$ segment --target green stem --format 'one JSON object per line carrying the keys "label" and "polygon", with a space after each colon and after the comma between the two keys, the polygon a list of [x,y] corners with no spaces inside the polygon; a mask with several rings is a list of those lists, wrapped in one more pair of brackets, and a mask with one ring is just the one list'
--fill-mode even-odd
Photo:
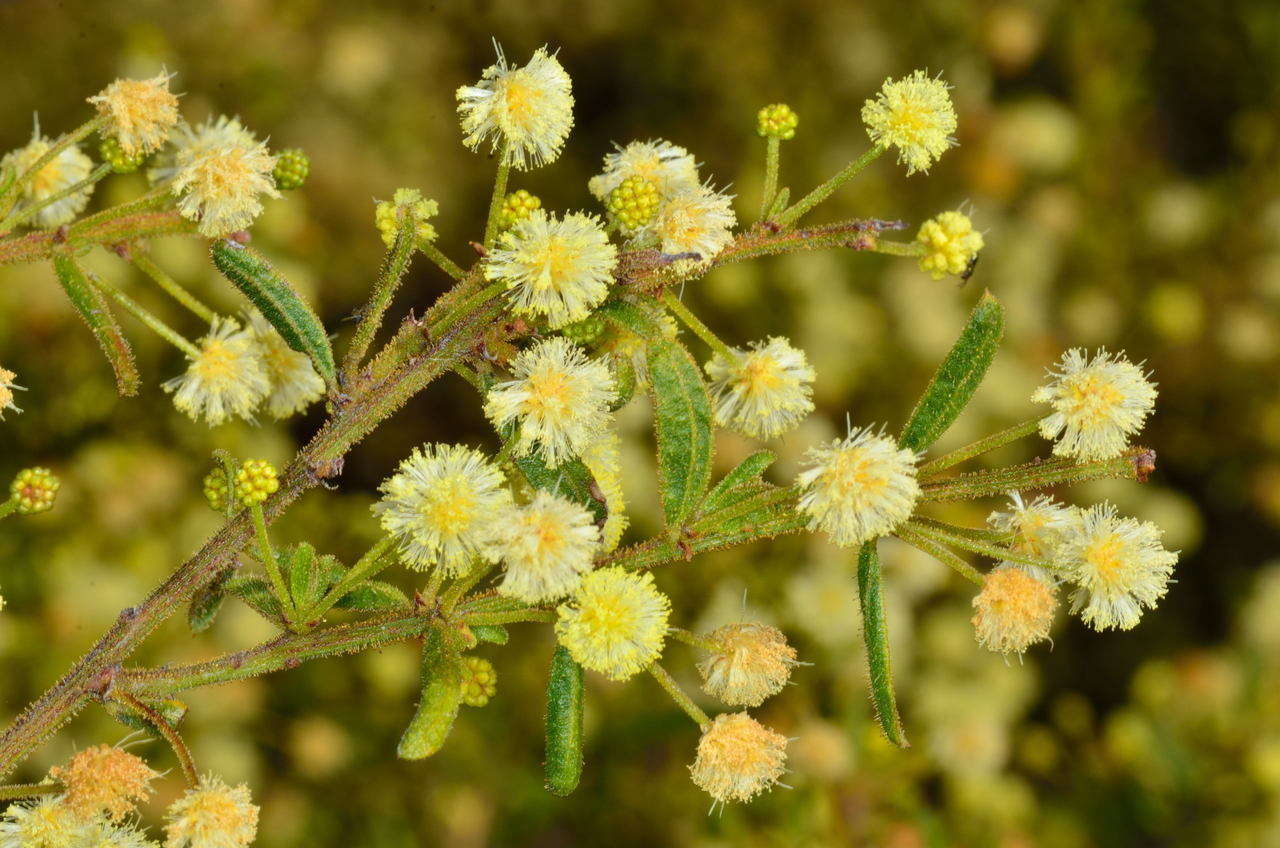
{"label": "green stem", "polygon": [[291,624],[297,619],[297,609],[285,585],[273,547],[270,540],[261,503],[255,502],[249,505],[259,550],[259,556],[276,595],[280,602],[285,619]]}
{"label": "green stem", "polygon": [[910,525],[905,525],[898,528],[894,534],[901,540],[934,558],[951,568],[963,577],[980,586],[984,583],[984,576],[967,562],[943,545],[913,530]]}
{"label": "green stem", "polygon": [[334,606],[352,587],[376,574],[390,565],[388,554],[393,551],[394,539],[390,536],[384,536],[377,541],[343,576],[313,608],[305,612],[304,619],[311,620],[322,615]]}
{"label": "green stem", "polygon": [[928,481],[922,485],[922,502],[934,502],[971,500],[1023,490],[1047,488],[1058,485],[1107,478],[1143,480],[1154,467],[1154,455],[1148,449],[1136,447],[1115,458],[1084,463],[1062,458],[1027,463],[1020,465]]}
{"label": "green stem", "polygon": [[989,543],[964,534],[944,529],[935,525],[925,525],[911,520],[906,526],[912,531],[932,541],[953,546],[977,554],[987,557],[997,562],[1013,562],[1052,570],[1053,565],[1042,558],[1027,555],[1004,546]]}
{"label": "green stem", "polygon": [[95,184],[111,172],[111,164],[103,163],[98,166],[85,178],[51,195],[12,213],[0,224],[0,232],[6,232],[30,220],[42,210],[86,188]]}
{"label": "green stem", "polygon": [[464,595],[478,584],[481,579],[493,569],[494,563],[482,562],[476,564],[470,571],[455,580],[444,593],[441,597],[441,609],[446,614],[452,612],[457,603]]}
{"label": "green stem", "polygon": [[212,323],[216,316],[215,312],[199,300],[161,268],[145,254],[133,254],[130,259],[132,264],[160,287],[164,291],[189,310],[207,323]]}
{"label": "green stem", "polygon": [[0,786],[0,802],[14,801],[41,795],[54,794],[59,794],[65,790],[65,785],[53,781],[44,783],[31,783]]}
{"label": "green stem", "polygon": [[86,272],[86,279],[102,292],[115,300],[123,307],[159,336],[181,350],[193,361],[201,356],[201,350],[167,325],[160,319],[124,293],[102,280],[93,272]]}
{"label": "green stem", "polygon": [[667,631],[669,636],[681,642],[710,653],[719,653],[721,649],[714,641],[683,628],[669,627]]}
{"label": "green stem", "polygon": [[675,702],[704,731],[712,722],[705,712],[701,710],[681,688],[665,669],[656,662],[649,667],[648,671],[670,696]]}
{"label": "green stem", "polygon": [[419,245],[419,250],[436,264],[442,270],[456,281],[462,281],[467,273],[438,249],[434,243],[427,242]]}
{"label": "green stem", "polygon": [[881,240],[877,239],[868,249],[872,252],[899,257],[917,257],[923,255],[923,247],[917,242],[902,242]]}
{"label": "green stem", "polygon": [[112,693],[112,697],[143,715],[149,722],[153,724],[170,745],[178,759],[185,778],[190,787],[195,787],[200,780],[190,751],[179,733],[162,714],[128,692],[117,691]]}
{"label": "green stem", "polygon": [[855,176],[883,153],[886,148],[875,145],[859,157],[851,162],[825,182],[818,186],[778,216],[776,222],[784,228],[791,226],[805,214],[827,198],[846,182]]}
{"label": "green stem", "polygon": [[501,625],[517,623],[551,623],[557,620],[556,611],[548,610],[533,609],[516,611],[483,613],[476,613],[463,616],[464,621],[470,625]]}
{"label": "green stem", "polygon": [[766,161],[765,178],[760,216],[761,220],[766,218],[775,197],[779,177],[780,139],[775,136],[769,136],[766,141]]}
{"label": "green stem", "polygon": [[0,195],[0,210],[8,210],[10,206],[8,202],[11,195],[19,191],[24,184],[69,147],[98,129],[105,124],[105,116],[98,115],[58,139],[25,171],[10,183]]}
{"label": "green stem", "polygon": [[392,245],[386,253],[379,273],[345,356],[342,370],[349,382],[361,365],[374,339],[382,325],[385,313],[390,304],[411,259],[417,238],[417,219],[406,210],[401,210],[402,216]]}
{"label": "green stem", "polygon": [[483,246],[487,250],[493,247],[498,231],[498,226],[505,197],[510,167],[507,161],[508,142],[504,140],[501,144],[497,153],[499,163],[496,175],[487,218]]}
{"label": "green stem", "polygon": [[952,451],[928,462],[919,467],[918,476],[923,480],[936,475],[937,473],[967,460],[989,452],[1033,433],[1039,428],[1039,418],[1023,422]]}
{"label": "green stem", "polygon": [[713,350],[732,362],[737,361],[737,355],[723,342],[691,311],[671,292],[666,292],[662,297],[662,303],[673,313],[696,335]]}

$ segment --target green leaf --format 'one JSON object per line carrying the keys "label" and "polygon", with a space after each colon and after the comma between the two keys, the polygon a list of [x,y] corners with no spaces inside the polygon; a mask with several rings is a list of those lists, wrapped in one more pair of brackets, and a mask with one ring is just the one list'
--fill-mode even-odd
{"label": "green leaf", "polygon": [[214,264],[254,305],[292,348],[310,357],[317,371],[332,389],[336,384],[336,370],[331,346],[326,332],[318,317],[286,280],[278,274],[262,256],[252,249],[221,238],[215,242],[211,251]]}
{"label": "green leaf", "polygon": [[140,380],[131,347],[114,317],[102,292],[89,283],[83,271],[72,257],[60,255],[54,257],[53,262],[55,273],[70,302],[94,335],[113,370],[119,393],[123,396],[133,396],[137,394]]}
{"label": "green leaf", "polygon": [[476,625],[471,625],[471,630],[478,641],[501,645],[507,644],[509,640],[509,633],[506,627],[501,625],[488,625],[478,624]]}
{"label": "green leaf", "polygon": [[357,585],[334,605],[339,608],[366,611],[381,611],[404,608],[410,605],[410,600],[404,592],[394,585],[382,581],[368,580]]}
{"label": "green leaf", "polygon": [[1004,323],[1004,307],[990,292],[984,292],[955,344],[941,364],[912,413],[899,440],[902,447],[915,451],[922,451],[934,443],[950,426],[969,402],[989,368],[1003,335]]}
{"label": "green leaf", "polygon": [[547,491],[583,505],[591,512],[596,521],[603,521],[606,516],[606,506],[602,501],[592,496],[593,477],[581,460],[575,458],[564,462],[554,469],[547,467],[539,456],[533,454],[515,459],[514,461],[534,488]]}
{"label": "green leaf", "polygon": [[653,339],[665,335],[660,319],[661,309],[654,300],[648,307],[626,300],[614,300],[604,303],[597,311],[598,315],[623,329],[647,339]]}
{"label": "green leaf", "polygon": [[557,645],[553,654],[548,681],[545,732],[545,778],[547,790],[557,795],[566,797],[578,787],[583,767],[583,671],[563,646]]}
{"label": "green leaf", "polygon": [[893,686],[887,628],[885,618],[881,582],[881,569],[875,540],[864,544],[859,552],[858,567],[858,581],[872,700],[882,730],[889,741],[900,747],[909,747],[898,712]]}
{"label": "green leaf", "polygon": [[237,577],[229,580],[225,586],[226,592],[239,598],[261,616],[281,626],[287,625],[279,602],[266,579],[255,577]]}
{"label": "green leaf", "polygon": [[679,529],[701,500],[710,482],[713,442],[711,402],[699,369],[689,352],[679,343],[660,336],[650,340],[647,352],[658,449],[658,462],[661,499],[668,529]]}
{"label": "green leaf", "polygon": [[[112,699],[105,699],[103,703],[109,714],[128,729],[159,734],[158,730],[146,716],[122,702]],[[176,700],[147,701],[147,705],[156,711],[172,726],[180,724],[187,712],[188,707],[184,702]]]}
{"label": "green leaf", "polygon": [[750,455],[724,476],[708,494],[704,500],[700,512],[706,514],[732,505],[743,495],[753,494],[762,490],[759,478],[777,458],[773,451],[763,450]]}
{"label": "green leaf", "polygon": [[188,607],[188,622],[190,630],[194,633],[201,633],[211,626],[226,597],[226,584],[234,574],[234,569],[229,568],[198,591],[192,598]]}
{"label": "green leaf", "polygon": [[448,737],[462,702],[462,661],[457,652],[449,647],[439,627],[431,627],[424,642],[421,671],[422,694],[414,714],[397,747],[397,756],[407,760],[423,759],[438,752]]}

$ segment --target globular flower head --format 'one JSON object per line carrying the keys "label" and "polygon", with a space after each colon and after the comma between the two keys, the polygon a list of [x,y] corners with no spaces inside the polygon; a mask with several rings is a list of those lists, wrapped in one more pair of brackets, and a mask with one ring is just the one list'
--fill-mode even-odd
{"label": "globular flower head", "polygon": [[118,174],[127,174],[136,172],[146,160],[148,155],[139,151],[132,154],[126,154],[117,139],[110,136],[101,138],[98,150],[101,159],[111,165],[112,172]]}
{"label": "globular flower head", "polygon": [[528,505],[514,508],[497,529],[498,543],[506,570],[505,576],[498,588],[498,593],[533,604],[556,600],[569,594],[577,587],[582,575],[592,568],[594,555],[600,546],[600,531],[590,513],[580,505],[545,491],[539,491]]}
{"label": "globular flower head", "polygon": [[99,93],[87,99],[107,121],[102,133],[117,139],[126,156],[139,152],[150,153],[161,147],[179,121],[177,96],[169,91],[170,74],[163,72],[148,80],[117,79]]}
{"label": "globular flower head", "polygon": [[279,151],[273,174],[273,178],[278,188],[282,190],[295,190],[304,184],[309,173],[310,161],[304,150],[296,148]]}
{"label": "globular flower head", "polygon": [[757,115],[757,133],[762,137],[789,140],[794,138],[798,121],[798,117],[788,104],[782,103],[775,103],[761,108]]}
{"label": "globular flower head", "polygon": [[31,467],[20,471],[10,484],[10,496],[17,504],[17,513],[26,515],[41,513],[52,509],[61,484],[59,478],[48,469],[43,467]]}
{"label": "globular flower head", "polygon": [[542,210],[535,210],[501,235],[485,262],[486,279],[503,281],[511,295],[513,307],[518,313],[545,317],[551,330],[585,317],[606,298],[617,261],[617,249],[609,240],[602,223],[597,217],[581,213],[568,213],[559,221]]}
{"label": "globular flower head", "polygon": [[235,493],[238,502],[245,506],[262,503],[273,493],[280,489],[277,471],[270,462],[260,459],[251,459],[243,462],[235,477]]}
{"label": "globular flower head", "polygon": [[745,802],[774,787],[785,772],[787,738],[756,722],[745,712],[719,715],[704,731],[698,743],[695,761],[690,768],[694,784],[710,794],[716,803]]}
{"label": "globular flower head", "polygon": [[228,483],[226,470],[220,466],[211,470],[202,480],[202,490],[208,504],[214,511],[222,513],[226,508],[230,489]]}
{"label": "globular flower head", "polygon": [[463,702],[469,706],[476,707],[484,707],[496,693],[496,670],[489,660],[475,656],[467,656],[463,658],[462,677]]}
{"label": "globular flower head", "polygon": [[474,85],[457,89],[458,109],[465,145],[474,150],[487,141],[494,151],[502,151],[504,162],[521,170],[537,167],[555,160],[559,156],[573,123],[573,100],[571,79],[554,55],[545,46],[536,50],[528,63],[522,67],[509,65],[500,47],[496,45],[498,61],[483,72],[481,79]]}
{"label": "globular flower head", "polygon": [[528,455],[536,450],[549,466],[554,467],[582,452],[606,433],[610,419],[609,406],[616,396],[612,375],[604,362],[588,359],[584,351],[563,337],[552,337],[538,342],[515,357],[510,364],[514,379],[498,383],[488,393],[484,408],[487,416],[499,430],[513,423],[519,423],[519,440],[515,448],[517,455]]}
{"label": "globular flower head", "polygon": [[662,252],[670,255],[693,254],[701,261],[710,261],[732,241],[732,230],[736,223],[736,216],[732,208],[732,196],[717,192],[709,186],[701,185],[670,198],[662,207],[652,225],[652,229],[659,239]]}
{"label": "globular flower head", "polygon": [[477,558],[493,563],[498,557],[493,536],[510,507],[510,495],[504,487],[505,478],[499,468],[480,452],[463,446],[430,444],[416,450],[401,463],[397,473],[382,483],[383,498],[372,507],[385,530],[398,539],[401,557],[407,565],[423,570],[435,565],[447,576],[464,573]]}
{"label": "globular flower head", "polygon": [[241,329],[237,322],[228,318],[217,318],[212,322],[209,334],[199,341],[199,354],[191,360],[185,373],[162,384],[165,391],[173,393],[175,406],[194,420],[203,419],[212,426],[218,426],[231,417],[249,419],[271,390],[270,380],[252,332]]}
{"label": "globular flower head", "polygon": [[660,657],[664,644],[670,607],[670,600],[656,588],[651,573],[631,573],[619,567],[608,567],[591,572],[583,578],[573,598],[559,607],[555,630],[559,641],[579,664],[617,681],[625,680],[644,670]]}
{"label": "globular flower head", "polygon": [[435,200],[424,198],[417,189],[401,188],[396,190],[391,201],[380,201],[375,204],[375,224],[385,245],[389,248],[393,245],[401,222],[413,220],[418,244],[426,244],[436,241],[437,233],[430,221],[438,212],[438,204]]}
{"label": "globular flower head", "polygon": [[144,760],[120,748],[104,745],[97,745],[81,751],[71,758],[66,765],[53,768],[49,774],[65,785],[65,803],[85,818],[102,814],[112,821],[118,821],[135,809],[136,804],[145,800],[152,791],[150,784],[159,775],[149,767]]}
{"label": "globular flower head", "polygon": [[747,349],[732,349],[732,359],[717,352],[704,368],[710,379],[715,403],[715,423],[752,437],[771,438],[790,430],[812,411],[812,384],[816,375],[802,351],[793,347],[786,338],[774,337],[764,342],[756,342]]}
{"label": "globular flower head", "polygon": [[1070,528],[1074,516],[1072,510],[1047,495],[1039,495],[1026,502],[1019,492],[1011,492],[1008,509],[991,513],[986,521],[993,529],[1009,537],[1008,543],[1013,550],[1038,557],[1051,558],[1064,533]]}
{"label": "globular flower head", "polygon": [[1122,354],[1112,354],[1100,349],[1091,359],[1084,349],[1071,349],[1065,353],[1055,369],[1049,369],[1049,382],[1032,393],[1032,402],[1049,404],[1054,411],[1040,421],[1040,431],[1045,438],[1056,440],[1054,454],[1088,461],[1109,459],[1122,453],[1128,445],[1129,437],[1139,432],[1153,410],[1157,392],[1156,387],[1138,365],[1133,364]]}
{"label": "globular flower head", "polygon": [[862,110],[862,119],[873,142],[878,146],[898,148],[899,162],[906,165],[908,175],[927,170],[947,149],[956,143],[953,135],[958,125],[947,84],[940,79],[931,77],[923,70],[917,70],[900,80],[887,79],[877,97],[866,101]]}
{"label": "globular flower head", "polygon": [[201,778],[196,786],[188,790],[167,809],[164,829],[166,834],[165,848],[244,848],[252,843],[257,833],[259,809],[252,801],[248,787],[243,784],[232,787],[216,776],[208,775]]}
{"label": "globular flower head", "polygon": [[615,222],[624,235],[631,236],[647,228],[654,219],[662,202],[662,197],[656,181],[649,177],[631,176],[622,181],[606,198],[605,205],[611,220]]}
{"label": "globular flower head", "polygon": [[534,211],[542,208],[542,203],[540,198],[523,189],[506,194],[500,214],[499,223],[499,229],[504,230],[529,217]]}
{"label": "globular flower head", "polygon": [[757,707],[767,698],[780,692],[790,677],[791,669],[796,663],[796,650],[788,644],[784,635],[775,628],[755,623],[724,625],[708,635],[706,639],[716,647],[698,666],[706,692],[728,705]]}
{"label": "globular flower head", "polygon": [[248,327],[257,346],[258,357],[266,371],[271,388],[265,402],[266,411],[276,419],[283,419],[301,412],[324,395],[326,387],[323,379],[316,371],[310,357],[292,348],[269,322],[256,310],[248,314]]}
{"label": "globular flower head", "polygon": [[801,491],[798,508],[810,517],[809,530],[823,530],[839,546],[856,546],[889,533],[909,519],[920,494],[916,473],[917,456],[912,451],[899,448],[894,440],[867,428],[851,430],[847,437],[810,450],[806,455],[806,467],[797,478]]}
{"label": "globular flower head", "polygon": [[156,155],[153,165],[146,171],[150,183],[156,184],[169,180],[178,174],[180,161],[189,162],[207,153],[229,146],[248,148],[255,147],[259,142],[256,136],[242,124],[237,117],[220,115],[210,117],[198,125],[181,122],[169,140],[168,146]]}
{"label": "globular flower head", "polygon": [[600,202],[606,202],[610,194],[626,180],[635,177],[653,181],[665,199],[699,187],[700,183],[696,159],[684,148],[661,139],[648,141],[636,141],[605,155],[603,172],[589,180],[589,190]]}
{"label": "globular flower head", "polygon": [[982,589],[971,602],[975,611],[972,621],[978,643],[989,650],[1001,653],[1022,653],[1032,644],[1047,639],[1057,605],[1056,588],[1048,581],[1017,565],[1007,563],[996,567],[985,576]]}
{"label": "globular flower head", "polygon": [[1075,520],[1055,553],[1055,564],[1077,588],[1072,595],[1072,613],[1079,613],[1085,623],[1100,631],[1111,628],[1127,630],[1138,624],[1143,608],[1152,608],[1166,592],[1178,555],[1163,548],[1161,530],[1152,523],[1119,516],[1114,506],[1104,503],[1078,512]]}
{"label": "globular flower head", "polygon": [[232,142],[205,149],[180,150],[176,157],[177,171],[170,188],[178,200],[177,207],[182,216],[198,223],[198,232],[209,237],[216,237],[248,227],[263,210],[261,196],[280,198],[273,176],[276,160],[261,141],[250,144]]}
{"label": "globular flower head", "polygon": [[13,371],[0,367],[0,420],[3,420],[4,412],[8,409],[18,413],[23,412],[14,402],[14,390],[24,390],[14,382],[17,376]]}
{"label": "globular flower head", "polygon": [[[38,204],[72,187],[89,176],[93,168],[93,162],[74,144],[66,147],[32,174],[21,186],[21,207]],[[86,207],[94,187],[89,185],[39,209],[31,220],[43,227],[55,227],[71,222]],[[51,147],[51,142],[42,136],[37,129],[27,145],[4,156],[0,161],[0,171],[10,168],[15,176],[26,174]]]}
{"label": "globular flower head", "polygon": [[962,275],[984,245],[983,235],[974,229],[970,217],[958,211],[946,211],[924,222],[917,233],[916,241],[924,250],[919,260],[919,267],[937,281],[948,275]]}
{"label": "globular flower head", "polygon": [[10,804],[0,819],[0,848],[69,848],[76,845],[86,832],[86,825],[81,816],[65,802],[64,796],[46,796],[30,802]]}

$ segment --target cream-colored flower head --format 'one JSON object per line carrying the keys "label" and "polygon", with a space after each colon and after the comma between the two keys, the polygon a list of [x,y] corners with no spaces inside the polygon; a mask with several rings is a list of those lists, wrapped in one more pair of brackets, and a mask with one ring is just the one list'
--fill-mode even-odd
{"label": "cream-colored flower head", "polygon": [[159,844],[151,840],[139,826],[131,822],[115,823],[100,818],[89,820],[82,834],[74,844],[78,848],[159,848]]}
{"label": "cream-colored flower head", "polygon": [[796,650],[788,644],[784,635],[774,627],[756,623],[723,625],[705,638],[717,648],[698,664],[705,692],[725,703],[734,706],[758,706],[767,698],[780,692],[790,677],[791,669],[796,663]]}
{"label": "cream-colored flower head", "polygon": [[177,206],[183,217],[197,222],[200,233],[209,237],[216,237],[248,227],[263,210],[261,196],[280,197],[272,175],[276,162],[264,143],[258,142],[252,144],[226,143],[206,149],[179,151],[176,156],[177,172],[171,185],[171,192],[179,198]]}
{"label": "cream-colored flower head", "polygon": [[586,573],[572,599],[558,607],[555,629],[559,642],[564,645],[576,662],[613,680],[625,680],[649,667],[662,653],[670,610],[670,600],[656,588],[651,573],[631,573],[619,567],[609,567]]}
{"label": "cream-colored flower head", "polygon": [[1152,608],[1166,594],[1178,553],[1166,550],[1161,542],[1162,532],[1155,524],[1119,517],[1113,504],[1103,503],[1078,512],[1075,521],[1056,550],[1055,565],[1076,588],[1072,595],[1072,613],[1079,613],[1084,622],[1100,632],[1110,628],[1125,630],[1133,628],[1140,620],[1143,608]]}
{"label": "cream-colored flower head", "polygon": [[716,405],[715,423],[751,437],[773,438],[797,426],[813,409],[812,384],[816,376],[803,351],[793,347],[786,338],[774,337],[764,342],[756,342],[745,350],[734,348],[731,360],[717,352],[705,366]]}
{"label": "cream-colored flower head", "polygon": [[250,331],[257,346],[258,355],[265,368],[271,387],[265,402],[267,412],[277,419],[283,419],[301,412],[324,395],[326,387],[323,379],[316,371],[309,356],[291,348],[284,339],[258,311],[253,310],[248,317]]}
{"label": "cream-colored flower head", "polygon": [[147,172],[147,177],[153,184],[162,182],[177,175],[180,159],[188,161],[208,152],[227,146],[253,148],[259,143],[255,135],[243,126],[238,118],[221,115],[207,119],[201,124],[194,126],[181,122],[170,139],[170,146],[158,153],[153,165]]}
{"label": "cream-colored flower head", "polygon": [[99,93],[87,99],[107,121],[103,133],[116,139],[125,155],[132,156],[138,153],[151,153],[162,146],[179,120],[177,96],[168,90],[172,75],[162,71],[156,76],[147,80],[117,79]]}
{"label": "cream-colored flower head", "polygon": [[898,148],[898,162],[906,165],[908,175],[921,171],[925,172],[945,151],[956,144],[953,134],[958,126],[947,83],[938,78],[930,77],[924,70],[917,70],[900,80],[887,79],[878,95],[864,103],[861,117],[873,142],[878,146]]}
{"label": "cream-colored flower head", "polygon": [[796,479],[802,491],[798,504],[800,511],[810,516],[809,530],[823,530],[839,546],[856,546],[889,533],[909,519],[920,494],[916,473],[917,457],[912,451],[899,448],[893,439],[866,428],[852,430],[846,437],[809,450],[805,457],[806,467]]}
{"label": "cream-colored flower head", "polygon": [[63,795],[49,796],[25,803],[15,803],[8,806],[0,820],[0,848],[71,848],[80,844],[80,839],[86,834],[86,825],[81,816],[65,802]]}
{"label": "cream-colored flower head", "polygon": [[693,782],[710,795],[716,803],[745,802],[772,788],[785,772],[787,738],[756,722],[746,712],[719,715],[703,733],[699,741],[694,765],[690,766]]}
{"label": "cream-colored flower head", "polygon": [[917,233],[916,241],[924,251],[919,260],[919,268],[937,281],[948,275],[962,276],[984,245],[983,235],[974,229],[969,216],[957,211],[946,211],[924,222]]}
{"label": "cream-colored flower head", "polygon": [[167,809],[165,827],[166,837],[165,848],[244,848],[252,843],[257,833],[259,809],[252,801],[249,788],[243,784],[232,787],[216,776],[208,775],[201,778],[196,787],[189,789]]}
{"label": "cream-colored flower head", "polygon": [[701,185],[674,196],[664,203],[652,225],[663,252],[670,255],[696,254],[700,261],[710,261],[733,240],[732,230],[736,223],[736,216],[732,208],[732,195],[722,194],[705,185]]}
{"label": "cream-colored flower head", "polygon": [[1055,369],[1049,369],[1049,382],[1032,394],[1032,402],[1049,404],[1054,411],[1040,421],[1040,433],[1047,439],[1056,440],[1053,453],[1086,461],[1107,459],[1120,455],[1128,446],[1130,437],[1140,431],[1153,409],[1157,393],[1156,387],[1138,365],[1133,364],[1122,354],[1111,354],[1102,348],[1091,359],[1084,349],[1071,349],[1065,353]]}
{"label": "cream-colored flower head", "polygon": [[996,567],[985,576],[983,586],[971,603],[975,611],[972,621],[978,643],[989,650],[1001,653],[1022,653],[1032,644],[1047,639],[1057,606],[1056,589],[1051,583],[1038,577],[1029,570],[1013,564],[1006,563]]}
{"label": "cream-colored flower head", "polygon": [[3,420],[5,411],[10,410],[19,413],[23,412],[14,402],[14,390],[24,390],[24,387],[18,385],[14,382],[17,375],[12,371],[0,367],[0,420]]}
{"label": "cream-colored flower head", "polygon": [[1072,510],[1046,495],[1039,495],[1026,502],[1020,493],[1011,491],[1008,509],[1001,511],[993,511],[986,521],[992,529],[1009,537],[1008,543],[1013,550],[1038,557],[1051,558],[1064,533],[1070,528],[1073,518]]}
{"label": "cream-colored flower head", "polygon": [[79,752],[70,759],[66,765],[53,768],[49,774],[65,786],[65,803],[86,819],[100,814],[113,821],[118,821],[135,809],[136,804],[147,799],[152,791],[150,784],[159,775],[149,767],[144,760],[120,748],[104,745],[97,745]]}
{"label": "cream-colored flower head", "polygon": [[590,513],[580,505],[545,491],[539,491],[528,505],[515,508],[498,523],[497,542],[506,571],[497,592],[532,605],[559,599],[573,592],[584,574],[592,569],[594,555],[600,546],[600,531]]}
{"label": "cream-colored flower head", "polygon": [[499,558],[494,537],[512,504],[502,471],[481,452],[459,445],[429,444],[417,449],[399,465],[398,472],[381,484],[382,499],[372,507],[384,529],[398,540],[401,559],[409,566],[421,570],[437,566],[447,577],[465,573],[477,559],[492,563]]}
{"label": "cream-colored flower head", "polygon": [[486,69],[476,85],[460,87],[457,91],[458,108],[465,146],[475,150],[487,141],[495,152],[501,150],[507,164],[524,171],[554,161],[560,154],[573,123],[573,100],[571,79],[554,55],[544,46],[535,51],[529,62],[521,67],[509,65],[500,46],[495,43],[497,62]]}
{"label": "cream-colored flower head", "polygon": [[608,408],[617,395],[612,375],[604,362],[588,359],[582,349],[563,337],[551,337],[538,342],[515,357],[511,363],[513,379],[496,384],[487,394],[484,412],[499,430],[513,423],[519,423],[519,439],[515,447],[516,455],[524,456],[536,451],[552,468],[582,452],[606,434],[611,417]]}
{"label": "cream-colored flower head", "polygon": [[539,208],[503,233],[485,261],[485,278],[506,282],[515,312],[545,317],[551,330],[584,318],[606,298],[617,261],[617,249],[609,240],[600,218],[582,213],[569,213],[558,221]]}
{"label": "cream-colored flower head", "polygon": [[270,381],[252,332],[241,329],[237,322],[229,318],[215,318],[211,325],[209,334],[199,341],[199,356],[191,360],[185,373],[164,383],[164,391],[174,393],[175,406],[194,420],[204,419],[210,426],[218,426],[231,417],[249,419],[271,390]]}
{"label": "cream-colored flower head", "polygon": [[620,438],[611,428],[602,437],[591,444],[581,453],[580,458],[594,480],[604,501],[607,514],[601,530],[601,550],[608,553],[616,548],[629,524],[629,518],[626,512],[626,500],[621,478]]}
{"label": "cream-colored flower head", "polygon": [[652,180],[663,197],[669,198],[700,187],[697,164],[693,156],[684,148],[661,139],[632,142],[604,156],[603,171],[589,181],[589,190],[600,202],[605,202],[609,196],[624,180],[635,177]]}
{"label": "cream-colored flower head", "polygon": [[[37,204],[72,187],[89,176],[93,168],[93,161],[74,144],[65,148],[28,178],[21,187],[22,207]],[[93,191],[91,184],[39,209],[32,220],[41,227],[56,227],[71,222],[85,208]],[[25,146],[6,155],[0,161],[0,173],[9,168],[15,178],[23,176],[50,148],[51,142],[40,134],[38,128],[33,133],[31,141]]]}

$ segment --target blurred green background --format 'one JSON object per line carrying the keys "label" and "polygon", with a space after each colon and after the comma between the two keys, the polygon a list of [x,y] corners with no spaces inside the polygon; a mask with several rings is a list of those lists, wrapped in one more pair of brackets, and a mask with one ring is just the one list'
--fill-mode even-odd
{"label": "blurred green background", "polygon": [[[359,305],[381,254],[371,202],[407,184],[441,200],[440,247],[463,262],[481,227],[493,166],[461,147],[452,92],[492,61],[494,36],[517,62],[549,42],[575,80],[576,127],[559,162],[514,180],[555,209],[594,208],[585,184],[612,143],[660,136],[689,147],[749,219],[759,200],[763,154],[753,115],[766,102],[789,101],[802,123],[783,151],[783,182],[803,192],[868,146],[858,110],[885,78],[925,66],[953,83],[961,143],[926,175],[909,178],[886,156],[814,215],[900,218],[912,224],[967,201],[988,245],[968,287],[932,282],[909,261],[857,254],[812,254],[724,268],[685,295],[732,342],[788,334],[816,364],[818,415],[780,442],[779,480],[792,475],[801,450],[852,421],[899,426],[984,286],[1009,305],[1008,342],[971,409],[939,446],[944,449],[1027,417],[1041,372],[1066,346],[1111,346],[1149,364],[1161,386],[1157,414],[1142,437],[1161,457],[1151,484],[1085,485],[1061,494],[1078,503],[1106,497],[1163,527],[1182,556],[1169,597],[1132,632],[1097,634],[1062,616],[1050,648],[1011,664],[976,648],[968,622],[969,589],[940,566],[900,546],[885,545],[895,669],[912,749],[890,751],[871,726],[849,554],[797,538],[670,567],[657,576],[683,625],[716,626],[745,614],[781,625],[809,663],[757,715],[792,737],[790,788],[717,815],[687,778],[697,731],[647,678],[621,685],[590,679],[586,777],[575,796],[559,800],[541,789],[541,692],[551,647],[546,628],[522,630],[507,648],[482,650],[498,666],[499,696],[485,709],[465,711],[444,753],[425,763],[397,762],[393,747],[417,694],[413,646],[304,666],[273,678],[189,693],[186,729],[200,767],[249,784],[264,807],[260,846],[986,846],[1280,846],[1280,16],[1271,0],[1204,2],[822,2],[421,2],[8,0],[0,3],[5,85],[0,93],[0,149],[26,143],[32,112],[54,133],[86,118],[84,99],[116,76],[175,70],[187,119],[235,113],[276,147],[303,146],[313,159],[309,184],[268,207],[254,238],[309,293],[333,329]],[[45,267],[0,269],[0,363],[18,372],[25,412],[0,423],[0,477],[37,462],[58,470],[65,484],[53,513],[0,525],[0,702],[4,721],[51,682],[114,619],[205,539],[218,523],[198,492],[213,447],[284,461],[317,425],[318,411],[285,425],[198,427],[176,414],[158,385],[183,367],[176,352],[135,331],[146,386],[140,398],[119,402],[108,370]],[[437,439],[494,445],[473,393],[456,379],[434,386],[349,457],[339,491],[309,493],[277,528],[280,539],[308,539],[350,561],[375,537],[368,506],[378,481],[416,444]],[[210,633],[193,640],[175,620],[151,638],[140,661],[191,661],[268,639],[270,627],[230,604]],[[645,403],[633,402],[621,416],[636,533],[657,528]],[[195,240],[168,240],[153,249],[161,265],[226,310],[238,306]],[[95,707],[67,727],[21,775],[32,779],[76,749],[125,732]],[[192,335],[199,329],[106,253],[90,261]],[[422,261],[402,293],[397,310],[426,306],[446,282]],[[135,195],[139,177],[107,180],[94,204]],[[667,665],[693,688],[692,654],[673,645]],[[726,467],[754,446],[726,437],[717,460]],[[956,507],[951,518],[981,523],[987,504]],[[148,817],[180,789],[172,774]],[[173,769],[170,753],[151,744],[153,764]],[[1031,443],[999,458],[1030,457]]]}

